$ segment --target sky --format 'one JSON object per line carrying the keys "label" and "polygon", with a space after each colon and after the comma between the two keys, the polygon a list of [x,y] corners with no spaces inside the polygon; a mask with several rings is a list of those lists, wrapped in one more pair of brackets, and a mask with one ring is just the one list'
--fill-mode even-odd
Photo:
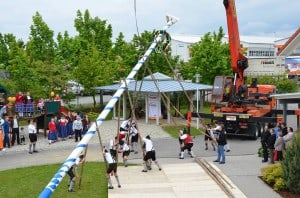
{"label": "sky", "polygon": [[[137,32],[149,31],[161,29],[166,25],[165,17],[167,13],[171,14],[179,18],[179,21],[168,30],[172,34],[202,35],[208,32],[218,31],[221,25],[227,34],[226,18],[225,9],[223,5],[223,0],[121,0],[109,0],[105,1],[101,0],[0,0],[0,33],[4,34],[8,33],[12,33],[19,39],[27,41],[30,33],[30,25],[32,25],[32,17],[38,11],[50,29],[54,31],[55,35],[60,32],[68,31],[71,36],[77,35],[74,25],[77,10],[81,10],[82,14],[87,9],[89,10],[91,17],[98,17],[102,20],[107,20],[108,24],[112,24],[114,39],[121,31],[125,36],[126,41],[130,41]],[[300,1],[298,0],[236,0],[236,6],[240,35],[263,36],[274,37],[276,39],[289,37],[293,33],[299,28],[300,14]],[[136,16],[137,22],[135,19],[135,1],[136,3]]]}

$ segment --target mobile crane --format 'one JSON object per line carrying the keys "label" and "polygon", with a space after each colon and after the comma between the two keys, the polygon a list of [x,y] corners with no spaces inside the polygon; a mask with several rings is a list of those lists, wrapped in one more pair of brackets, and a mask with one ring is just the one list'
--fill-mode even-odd
{"label": "mobile crane", "polygon": [[202,113],[192,113],[192,117],[196,117],[209,118],[213,121],[218,121],[223,123],[228,134],[234,135],[247,136],[253,139],[257,139],[261,132],[265,123],[274,123],[279,122],[283,119],[279,118],[275,110],[276,106],[276,100],[269,96],[275,93],[276,89],[275,85],[258,85],[256,79],[252,79],[251,85],[245,84],[244,70],[248,67],[248,59],[243,55],[240,41],[237,16],[236,12],[235,1],[233,0],[223,0],[223,2],[226,12],[228,31],[228,38],[230,50],[231,64],[233,76],[216,76],[214,82],[211,98],[212,102],[210,114]]}

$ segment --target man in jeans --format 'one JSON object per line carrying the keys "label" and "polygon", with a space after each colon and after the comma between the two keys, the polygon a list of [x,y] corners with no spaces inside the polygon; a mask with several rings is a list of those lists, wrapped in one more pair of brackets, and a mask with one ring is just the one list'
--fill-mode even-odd
{"label": "man in jeans", "polygon": [[220,127],[216,130],[217,134],[218,134],[216,139],[218,144],[218,155],[217,160],[213,161],[215,162],[219,162],[221,164],[225,164],[225,158],[224,145],[228,144],[227,143],[226,135],[225,133],[224,126],[220,125]]}

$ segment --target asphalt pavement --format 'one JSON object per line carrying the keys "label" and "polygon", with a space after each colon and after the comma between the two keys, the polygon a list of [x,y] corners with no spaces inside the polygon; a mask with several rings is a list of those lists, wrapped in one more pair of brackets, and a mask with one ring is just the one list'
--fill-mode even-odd
{"label": "asphalt pavement", "polygon": [[[280,196],[260,180],[260,168],[266,165],[261,163],[261,158],[258,157],[257,150],[260,145],[260,141],[246,140],[235,138],[229,140],[231,151],[227,153],[226,164],[221,165],[213,162],[216,158],[216,152],[209,148],[209,150],[204,150],[204,140],[203,136],[198,136],[193,138],[195,143],[193,148],[194,152],[197,157],[207,161],[213,167],[219,169],[221,174],[228,178],[236,190],[241,190],[240,198],[244,196],[248,197],[263,198],[267,197],[276,198]],[[175,186],[184,184],[177,179],[190,176],[191,185],[199,184],[196,189],[200,188],[203,182],[197,179],[204,178],[212,184],[214,191],[220,192],[223,190],[217,186],[211,177],[207,180],[207,176],[201,167],[197,165],[194,159],[187,156],[182,160],[178,159],[179,147],[178,140],[170,137],[169,135],[162,131],[161,127],[152,123],[146,124],[141,120],[137,122],[143,135],[149,134],[152,137],[156,151],[158,160],[164,170],[160,172],[154,169],[153,173],[147,173],[148,178],[147,183],[151,182],[151,177],[154,176],[153,183],[157,182],[156,177],[161,178],[165,178],[164,182],[152,184],[165,186],[164,190],[173,193],[170,197],[182,197],[181,191],[177,191]],[[49,145],[47,139],[40,133],[38,139],[37,148],[40,152],[36,154],[28,154],[28,145],[18,145],[6,150],[5,152],[0,152],[0,170],[12,169],[15,168],[48,163],[63,163],[77,144],[73,138],[63,142],[62,141]],[[130,153],[129,162],[137,165],[131,167],[130,171],[122,167],[119,168],[120,174],[120,178],[125,177],[122,179],[123,190],[121,194],[128,192],[125,187],[131,188],[129,182],[134,180],[126,179],[131,171],[138,171],[137,177],[133,178],[138,181],[144,182],[145,176],[141,175],[142,164],[142,160],[140,148],[138,148],[138,154]],[[106,121],[100,126],[102,139],[105,145],[116,133],[117,129],[117,122],[113,120],[111,121]],[[99,161],[103,160],[101,155],[99,155],[100,149],[99,140],[96,134],[91,140],[88,145],[87,160],[92,161]],[[114,191],[110,192],[109,197],[114,193],[116,198],[118,193],[121,189],[114,189]],[[196,173],[186,172],[194,169]],[[212,197],[207,194],[201,197]],[[186,174],[181,175],[176,172],[181,172]],[[182,188],[182,192],[191,193],[186,191]],[[139,197],[144,194],[138,194]],[[183,180],[188,183],[188,180]],[[224,194],[219,196],[224,197]]]}

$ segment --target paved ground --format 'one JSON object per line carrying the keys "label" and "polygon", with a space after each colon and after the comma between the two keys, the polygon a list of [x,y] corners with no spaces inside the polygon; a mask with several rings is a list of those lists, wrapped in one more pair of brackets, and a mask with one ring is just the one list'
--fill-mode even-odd
{"label": "paved ground", "polygon": [[[163,197],[186,197],[187,193],[191,197],[199,197],[199,194],[203,193],[203,197],[224,197],[224,192],[208,174],[191,158],[187,158],[183,160],[178,160],[178,143],[176,139],[169,137],[160,127],[153,124],[147,125],[141,121],[138,123],[142,134],[149,134],[153,139],[159,162],[162,166],[163,170],[159,171],[154,167],[153,171],[146,173],[141,172],[142,168],[141,151],[137,154],[131,154],[129,162],[138,166],[119,167],[120,179],[122,184],[122,188],[109,191],[109,197],[120,197],[120,194],[127,194],[133,197],[143,196],[150,197],[150,192],[156,195],[162,193]],[[232,150],[227,158],[227,163],[224,165],[215,164],[212,162],[215,158],[216,153],[210,149],[204,152],[203,145],[203,137],[198,137],[194,138],[195,142],[194,150],[196,155],[210,162],[211,166],[226,174],[229,182],[233,181],[231,185],[238,195],[242,198],[244,193],[248,197],[280,197],[257,178],[261,166],[260,159],[255,155],[258,142],[253,141],[250,143],[247,141],[231,139]],[[6,150],[5,152],[0,152],[0,170],[15,168],[19,167],[49,163],[62,163],[76,146],[73,138],[63,142],[59,142],[49,145],[47,139],[40,133],[37,146],[39,153],[32,155],[28,154],[28,145],[18,145]],[[101,136],[104,143],[113,137],[117,130],[117,125],[116,121],[106,121],[101,126]],[[91,161],[97,161],[102,160],[101,155],[99,155],[100,149],[98,137],[95,135],[89,143],[87,157]],[[135,194],[130,191],[133,187],[133,181],[138,188]],[[200,188],[203,192],[199,193]]]}

